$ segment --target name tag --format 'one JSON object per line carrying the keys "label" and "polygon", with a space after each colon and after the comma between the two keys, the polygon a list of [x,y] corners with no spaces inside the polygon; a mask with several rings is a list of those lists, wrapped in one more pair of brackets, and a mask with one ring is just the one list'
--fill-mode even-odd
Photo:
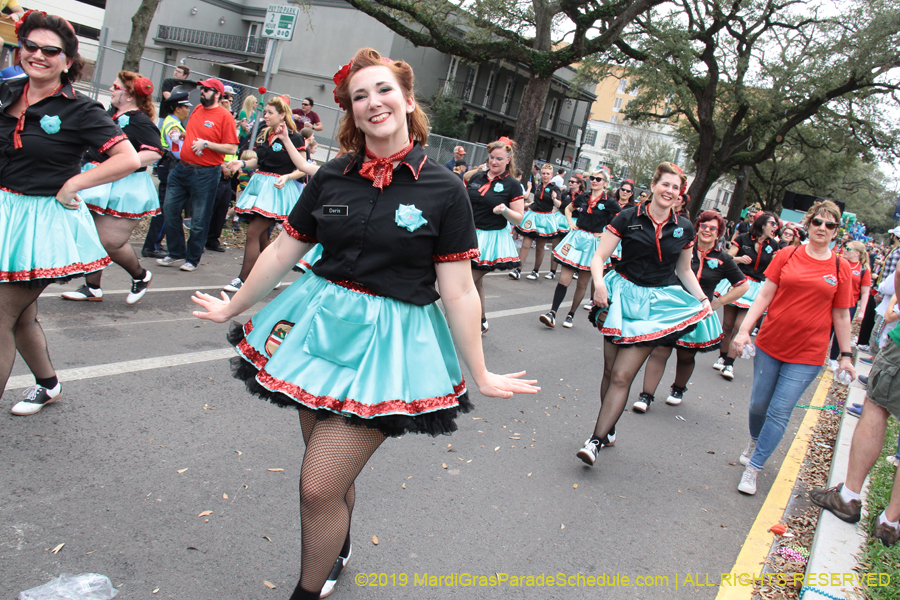
{"label": "name tag", "polygon": [[349,210],[347,205],[323,205],[323,215],[330,216],[348,216]]}
{"label": "name tag", "polygon": [[630,231],[638,231],[642,230],[642,225],[638,224],[634,225],[628,226],[627,230]]}

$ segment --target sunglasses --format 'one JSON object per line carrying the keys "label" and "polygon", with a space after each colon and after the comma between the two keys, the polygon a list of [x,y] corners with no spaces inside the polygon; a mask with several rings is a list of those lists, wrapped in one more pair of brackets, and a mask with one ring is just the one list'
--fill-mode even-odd
{"label": "sunglasses", "polygon": [[589,176],[589,180],[592,181],[602,181],[606,182],[607,180],[604,178],[603,177],[599,177]]}
{"label": "sunglasses", "polygon": [[204,92],[210,91],[217,92],[217,90],[216,89],[211,87],[206,87],[204,86],[199,89],[201,89],[201,93],[206,93]]}
{"label": "sunglasses", "polygon": [[127,91],[127,89],[118,85],[119,84],[113,83],[112,85],[112,89],[116,91]]}
{"label": "sunglasses", "polygon": [[622,193],[626,193],[631,194],[633,190],[625,188],[621,188],[620,191]]}
{"label": "sunglasses", "polygon": [[22,48],[33,54],[40,50],[44,56],[50,58],[57,56],[64,51],[62,48],[54,46],[40,46],[36,43],[28,39],[19,39]]}
{"label": "sunglasses", "polygon": [[815,227],[820,227],[824,225],[829,231],[835,230],[838,226],[838,222],[829,222],[822,219],[818,217],[813,217],[811,220],[812,225],[817,226]]}
{"label": "sunglasses", "polygon": [[310,106],[309,103],[301,103],[301,106]]}
{"label": "sunglasses", "polygon": [[717,232],[718,228],[716,225],[711,225],[703,223],[702,223],[700,224],[699,225],[699,229],[702,230],[707,230],[713,232]]}

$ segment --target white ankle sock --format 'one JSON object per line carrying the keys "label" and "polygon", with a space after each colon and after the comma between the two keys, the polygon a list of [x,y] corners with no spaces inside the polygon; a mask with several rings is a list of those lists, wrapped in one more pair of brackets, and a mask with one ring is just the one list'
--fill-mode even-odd
{"label": "white ankle sock", "polygon": [[853,500],[860,501],[860,494],[852,491],[844,484],[841,489],[840,493],[841,497],[845,502],[849,503]]}
{"label": "white ankle sock", "polygon": [[896,529],[900,526],[900,521],[896,521],[894,522],[888,521],[884,512],[882,512],[879,517],[879,524],[886,524]]}

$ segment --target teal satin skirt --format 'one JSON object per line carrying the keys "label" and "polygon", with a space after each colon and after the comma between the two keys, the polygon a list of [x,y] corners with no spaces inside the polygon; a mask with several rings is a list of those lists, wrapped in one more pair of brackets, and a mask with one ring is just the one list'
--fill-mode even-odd
{"label": "teal satin skirt", "polygon": [[589,232],[577,229],[567,233],[553,252],[554,258],[561,263],[579,270],[586,271],[590,271],[590,263],[594,255],[599,244],[599,239]]}
{"label": "teal satin skirt", "polygon": [[[762,287],[763,283],[748,278],[749,288],[745,294],[729,305],[748,310],[758,295]],[[727,279],[722,279],[715,289],[715,293],[716,297],[720,297],[728,292],[732,287],[730,283]]]}
{"label": "teal satin skirt", "polygon": [[65,281],[84,274],[100,270],[111,262],[101,243],[89,210],[83,201],[76,210],[65,209],[53,196],[30,196],[0,190],[0,282],[32,282],[36,286]]}
{"label": "teal satin skirt", "polygon": [[480,253],[478,257],[472,260],[473,268],[484,271],[505,270],[515,269],[521,266],[517,249],[509,228],[505,228],[497,230],[486,230],[476,229],[477,240]]}
{"label": "teal satin skirt", "polygon": [[379,429],[388,435],[400,435],[406,432],[447,433],[455,429],[453,420],[458,410],[470,410],[465,384],[447,323],[436,303],[420,306],[373,294],[355,284],[338,284],[319,277],[310,272],[291,285],[243,326],[242,335],[230,337],[246,365],[236,370],[236,376],[245,380],[252,391],[280,405],[291,405],[345,417],[356,423]]}
{"label": "teal satin skirt", "polygon": [[537,237],[550,238],[560,235],[557,213],[543,213],[526,210],[521,224],[515,227],[522,235],[533,238]]}
{"label": "teal satin skirt", "polygon": [[[148,171],[133,173],[119,180],[80,191],[78,195],[93,213],[131,219],[139,219],[146,216],[154,216],[161,213],[160,203],[157,190]],[[95,168],[97,164],[89,163],[83,166],[82,173]]]}
{"label": "teal satin skirt", "polygon": [[235,212],[245,215],[257,214],[267,218],[282,220],[287,218],[300,196],[300,192],[294,181],[288,181],[280,190],[274,186],[279,175],[265,173],[257,171],[253,175],[235,205]]}
{"label": "teal satin skirt", "polygon": [[699,322],[694,330],[685,335],[676,342],[676,346],[689,349],[696,350],[700,352],[707,352],[719,348],[724,337],[720,321],[716,313],[712,312],[711,314]]}
{"label": "teal satin skirt", "polygon": [[598,319],[601,331],[612,343],[624,345],[673,345],[675,341],[693,330],[699,322],[712,312],[679,285],[659,287],[642,287],[631,282],[612,270],[603,277],[608,292],[609,306]]}

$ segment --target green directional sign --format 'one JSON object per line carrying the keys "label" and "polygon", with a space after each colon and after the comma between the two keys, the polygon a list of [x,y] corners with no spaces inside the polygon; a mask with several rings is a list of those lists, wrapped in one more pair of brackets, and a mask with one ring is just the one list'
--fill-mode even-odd
{"label": "green directional sign", "polygon": [[292,38],[295,26],[299,16],[299,7],[285,5],[271,4],[268,7],[263,27],[263,37],[279,40],[290,41]]}

